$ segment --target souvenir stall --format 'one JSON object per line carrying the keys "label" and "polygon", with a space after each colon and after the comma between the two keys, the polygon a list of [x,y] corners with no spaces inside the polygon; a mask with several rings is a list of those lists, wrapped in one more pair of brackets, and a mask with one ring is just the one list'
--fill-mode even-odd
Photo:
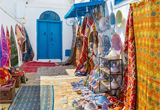
{"label": "souvenir stall", "polygon": [[15,33],[14,31],[12,25],[10,29],[10,34],[7,26],[5,31],[2,24],[1,28],[0,51],[0,90],[0,97],[1,95],[0,101],[1,99],[0,103],[12,102],[13,99],[15,94],[15,87],[19,88],[21,84],[22,83],[26,83],[27,79],[28,80],[25,75],[25,72],[19,67],[18,66],[19,61],[25,61],[32,60],[34,56],[34,53],[31,46],[28,35],[24,27],[21,28],[17,23],[15,27]]}
{"label": "souvenir stall", "polygon": [[[110,108],[123,107],[123,97],[121,97],[121,93],[123,78],[123,62],[121,58],[122,48],[122,42],[120,37],[118,33],[115,33],[114,29],[115,25],[121,26],[123,17],[122,16],[122,12],[118,11],[116,17],[112,11],[111,16],[105,14],[105,1],[93,1],[75,4],[71,8],[65,16],[66,22],[72,24],[77,25],[76,40],[76,65],[77,67],[75,73],[76,76],[87,76],[87,78],[78,82],[73,82],[72,85],[74,90],[79,94],[73,102],[73,106],[80,110],[86,109],[84,110],[99,109],[106,110]],[[112,30],[111,34],[112,38],[108,35],[103,32]]]}
{"label": "souvenir stall", "polygon": [[[87,13],[83,13],[84,19],[79,24],[79,30],[77,35],[82,36],[86,36],[88,40],[88,44],[84,41],[78,41],[77,46],[77,64],[81,61],[81,65],[77,65],[76,72],[81,73],[87,71],[87,78],[78,82],[73,82],[72,85],[74,90],[80,95],[76,96],[73,102],[74,107],[80,110],[92,110],[90,109],[99,110],[128,110],[132,109],[134,110],[139,109],[158,110],[160,109],[159,94],[160,89],[158,85],[160,84],[159,79],[159,66],[158,66],[160,59],[159,55],[160,51],[156,49],[160,48],[159,41],[159,25],[158,21],[159,15],[159,0],[143,0],[134,3],[130,3],[128,18],[126,22],[125,35],[125,39],[122,57],[122,42],[119,33],[116,34],[115,27],[121,27],[124,21],[123,17],[123,13],[119,10],[114,14],[111,6],[112,13],[104,15],[100,13],[102,10],[97,7],[104,4],[98,4],[94,7],[93,12],[89,13],[91,10],[88,11],[88,5],[85,8]],[[92,4],[101,2],[106,3],[102,1],[93,1],[86,3],[75,4],[75,6],[85,7],[83,5],[91,3]],[[92,69],[83,71],[87,63],[86,62],[92,60]],[[84,29],[86,32],[89,26],[90,28],[90,33],[85,33]],[[84,48],[84,44],[87,45],[85,49],[88,49],[88,55]],[[103,32],[105,31],[109,31],[110,35]],[[83,54],[86,55],[85,60],[82,56]],[[77,18],[77,23],[82,20]],[[79,12],[76,8],[74,11]],[[71,10],[75,9],[72,7]],[[70,16],[73,17],[78,17],[76,16]]]}

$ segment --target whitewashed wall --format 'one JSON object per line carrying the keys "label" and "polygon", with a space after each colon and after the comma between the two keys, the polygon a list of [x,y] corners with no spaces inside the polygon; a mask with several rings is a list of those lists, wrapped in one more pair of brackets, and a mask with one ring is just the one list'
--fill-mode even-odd
{"label": "whitewashed wall", "polygon": [[[0,24],[4,26],[3,27],[5,31],[6,34],[6,26],[8,26],[9,32],[10,34],[11,27],[12,25],[14,32],[14,36],[15,34],[15,25],[17,24],[21,26],[22,26],[22,25],[10,16],[7,14],[0,8]],[[19,67],[22,63],[23,62],[19,60],[19,65],[18,63]],[[1,35],[1,25],[0,27],[0,33]],[[1,37],[2,36],[0,36],[0,37]],[[15,35],[15,37],[16,37],[16,36]],[[17,42],[17,41],[16,40],[16,42]],[[17,46],[18,48],[18,45]]]}
{"label": "whitewashed wall", "polygon": [[[62,22],[62,50],[62,60],[63,62],[67,60],[69,58],[65,56],[65,50],[67,49],[71,49],[72,37],[72,27],[67,25],[66,22],[65,18],[64,20],[64,15],[68,12],[71,6],[72,6],[73,0],[3,0],[0,2],[0,6],[4,9],[10,14],[14,17],[18,19],[21,22],[24,17],[26,21],[27,22],[23,25],[25,26],[29,36],[35,55],[34,59],[36,62],[37,58],[37,20],[41,14],[45,11],[46,11],[50,10],[55,12],[59,15]],[[1,22],[5,25],[6,22],[8,25],[15,24],[14,22],[5,16],[2,15],[0,18],[4,20]],[[47,59],[45,60],[40,60],[43,61],[48,61],[51,59]],[[50,60],[53,61],[59,61],[57,62],[61,61],[57,59],[58,60]],[[10,21],[12,22],[7,22]]]}
{"label": "whitewashed wall", "polygon": [[[25,26],[30,37],[31,43],[33,47],[35,54],[34,60],[38,59],[37,58],[37,23],[36,23],[39,18],[40,15],[45,11],[51,10],[52,11],[56,12],[60,17],[61,21],[63,21],[62,24],[62,44],[63,52],[62,50],[63,56],[63,61],[65,61],[69,58],[65,56],[65,50],[67,49],[71,49],[72,37],[72,27],[67,25],[66,22],[65,18],[64,20],[64,15],[67,13],[70,8],[70,5],[66,6],[68,5],[51,4],[50,7],[48,4],[47,6],[41,5],[33,4],[31,5],[26,5],[25,10],[25,14],[26,22]],[[42,61],[50,61],[48,60],[39,60]],[[51,60],[54,61],[61,61],[59,60]]]}

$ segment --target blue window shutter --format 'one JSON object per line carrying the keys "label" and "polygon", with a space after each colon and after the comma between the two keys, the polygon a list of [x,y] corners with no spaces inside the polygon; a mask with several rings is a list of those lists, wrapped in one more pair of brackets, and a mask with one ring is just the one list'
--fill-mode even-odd
{"label": "blue window shutter", "polygon": [[123,1],[125,0],[115,0],[115,5]]}

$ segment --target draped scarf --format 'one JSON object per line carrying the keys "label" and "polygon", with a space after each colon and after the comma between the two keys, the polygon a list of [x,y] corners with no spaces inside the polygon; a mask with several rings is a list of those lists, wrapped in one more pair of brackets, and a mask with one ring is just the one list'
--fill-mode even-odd
{"label": "draped scarf", "polygon": [[8,49],[9,57],[6,64],[7,67],[10,67],[10,62],[11,52],[11,48],[10,37],[8,27],[6,27],[6,33],[7,43]]}
{"label": "draped scarf", "polygon": [[2,53],[2,58],[0,64],[0,68],[6,65],[8,58],[9,55],[8,50],[7,43],[4,30],[3,25],[1,27],[1,39]]}
{"label": "draped scarf", "polygon": [[11,25],[11,30],[10,34],[11,38],[10,37],[11,49],[11,55],[10,59],[11,63],[11,66],[16,66],[18,63],[18,53],[17,49],[16,40],[14,34],[14,32],[12,27]]}

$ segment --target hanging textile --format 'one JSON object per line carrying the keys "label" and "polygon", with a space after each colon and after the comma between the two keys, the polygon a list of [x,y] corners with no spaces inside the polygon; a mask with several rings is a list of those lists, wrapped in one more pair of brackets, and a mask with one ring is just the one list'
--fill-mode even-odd
{"label": "hanging textile", "polygon": [[22,42],[22,50],[21,50],[23,54],[27,52],[27,45],[26,38],[27,40],[26,35],[26,34],[24,26],[22,26],[22,33],[23,37]]}
{"label": "hanging textile", "polygon": [[80,70],[78,69],[82,67],[83,63],[87,61],[88,59],[88,37],[83,37],[83,45],[80,57],[79,61],[77,65],[76,71]]}
{"label": "hanging textile", "polygon": [[1,63],[2,55],[2,51],[1,42],[1,38],[0,41],[0,61]]}
{"label": "hanging textile", "polygon": [[132,4],[133,8],[133,12],[134,32],[135,36],[136,52],[137,72],[137,101],[137,105],[136,109],[139,110],[160,110],[160,0],[142,0],[144,1],[134,3]]}
{"label": "hanging textile", "polygon": [[19,58],[21,62],[22,59],[22,42],[24,38],[24,37],[21,32],[21,28],[16,24],[15,29],[16,36],[18,45],[19,53]]}
{"label": "hanging textile", "polygon": [[125,41],[124,52],[126,64],[127,65],[125,69],[124,76],[124,100],[125,110],[135,110],[136,104],[135,106],[136,98],[136,70],[135,66],[136,68],[135,55],[135,41],[133,27],[133,16],[132,7],[130,7],[127,23],[126,28],[125,37]]}
{"label": "hanging textile", "polygon": [[11,47],[11,55],[10,59],[11,63],[11,66],[16,66],[18,63],[18,54],[16,42],[13,29],[11,25],[11,30],[10,34],[11,38],[10,37]]}
{"label": "hanging textile", "polygon": [[6,36],[8,49],[9,56],[6,64],[7,67],[10,67],[10,62],[11,52],[11,48],[10,39],[8,27],[6,27]]}
{"label": "hanging textile", "polygon": [[75,64],[76,58],[76,38],[78,27],[75,25],[72,26],[73,33],[72,44],[71,49],[71,53],[69,58],[65,63],[65,65],[70,65]]}
{"label": "hanging textile", "polygon": [[5,65],[6,65],[9,55],[8,50],[7,43],[4,30],[3,26],[1,26],[1,39],[2,53],[2,58],[0,64],[0,68],[4,66]]}
{"label": "hanging textile", "polygon": [[31,45],[30,42],[28,34],[25,28],[24,27],[24,32],[23,32],[25,36],[24,38],[26,39],[24,44],[24,41],[23,44],[27,45],[23,48],[26,48],[26,53],[24,50],[23,52],[23,56],[22,60],[25,61],[32,61],[34,56],[34,53]]}
{"label": "hanging textile", "polygon": [[80,35],[81,35],[81,27],[79,27],[78,30],[76,40],[76,66],[78,64],[80,57],[83,44],[83,43],[82,39]]}

